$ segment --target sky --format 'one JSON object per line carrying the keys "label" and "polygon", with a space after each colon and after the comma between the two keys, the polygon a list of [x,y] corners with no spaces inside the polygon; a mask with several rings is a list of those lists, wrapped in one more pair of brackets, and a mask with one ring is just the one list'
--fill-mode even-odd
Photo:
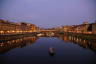
{"label": "sky", "polygon": [[30,23],[35,24],[40,27],[50,28],[53,27],[64,25],[73,25],[80,24],[85,21],[88,21],[90,23],[94,22],[96,19],[96,0],[0,0],[0,19],[3,19],[8,20],[14,22],[26,22]]}

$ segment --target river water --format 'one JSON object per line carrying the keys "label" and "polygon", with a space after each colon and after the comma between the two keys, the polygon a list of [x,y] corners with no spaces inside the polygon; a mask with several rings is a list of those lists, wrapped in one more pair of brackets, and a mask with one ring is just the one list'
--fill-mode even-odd
{"label": "river water", "polygon": [[[88,42],[90,41],[75,39],[77,40],[70,40],[71,37],[63,36],[65,35],[61,36],[60,35],[56,37],[34,37],[36,36],[30,37],[25,37],[14,40],[6,41],[0,43],[0,64],[96,64],[96,42],[90,42],[92,41]],[[51,55],[49,52],[49,48],[52,48],[50,47],[54,48],[54,55]]]}

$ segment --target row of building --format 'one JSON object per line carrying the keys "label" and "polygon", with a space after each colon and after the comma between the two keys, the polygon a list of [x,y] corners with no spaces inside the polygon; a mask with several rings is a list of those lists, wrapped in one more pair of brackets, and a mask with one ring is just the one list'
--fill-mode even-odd
{"label": "row of building", "polygon": [[75,25],[67,26],[69,25],[65,26],[62,26],[55,28],[57,30],[67,32],[77,33],[90,34],[96,34],[96,21],[93,23],[83,22],[83,23],[79,25]]}
{"label": "row of building", "polygon": [[[37,32],[41,30],[42,30],[42,29],[33,24],[23,22],[19,23],[16,23],[7,21],[0,19],[0,34],[17,34],[28,33]],[[75,25],[67,26],[69,25],[63,26],[62,26],[54,28],[54,30],[57,30],[67,32],[77,33],[90,34],[96,34],[96,21],[93,23],[83,22],[83,23],[79,25]],[[43,28],[43,30],[44,30],[44,29]],[[45,28],[45,30],[46,30],[46,29]]]}
{"label": "row of building", "polygon": [[36,31],[38,28],[36,25],[28,23],[23,22],[19,23],[16,23],[7,21],[0,19],[0,34],[16,34],[27,33],[36,32]]}

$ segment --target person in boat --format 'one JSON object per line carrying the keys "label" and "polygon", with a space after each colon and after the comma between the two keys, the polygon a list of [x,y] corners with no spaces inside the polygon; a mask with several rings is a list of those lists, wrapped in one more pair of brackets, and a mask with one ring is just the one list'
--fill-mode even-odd
{"label": "person in boat", "polygon": [[53,47],[50,47],[49,49],[49,53],[51,56],[55,56],[54,55],[55,52]]}

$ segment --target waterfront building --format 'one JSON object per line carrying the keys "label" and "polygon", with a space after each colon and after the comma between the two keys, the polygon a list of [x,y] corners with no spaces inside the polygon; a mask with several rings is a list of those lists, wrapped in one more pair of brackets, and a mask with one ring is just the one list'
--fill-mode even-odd
{"label": "waterfront building", "polygon": [[93,24],[92,22],[92,33],[95,34],[96,34],[96,20]]}
{"label": "waterfront building", "polygon": [[27,33],[34,32],[38,29],[36,29],[36,25],[28,23],[23,22],[19,23],[17,23],[6,21],[1,19],[0,22],[0,34],[18,34]]}
{"label": "waterfront building", "polygon": [[87,22],[83,22],[83,24],[77,25],[70,26],[72,27],[70,28],[69,32],[78,33],[88,34],[92,34],[92,30],[90,29],[92,29],[91,24],[90,24]]}

